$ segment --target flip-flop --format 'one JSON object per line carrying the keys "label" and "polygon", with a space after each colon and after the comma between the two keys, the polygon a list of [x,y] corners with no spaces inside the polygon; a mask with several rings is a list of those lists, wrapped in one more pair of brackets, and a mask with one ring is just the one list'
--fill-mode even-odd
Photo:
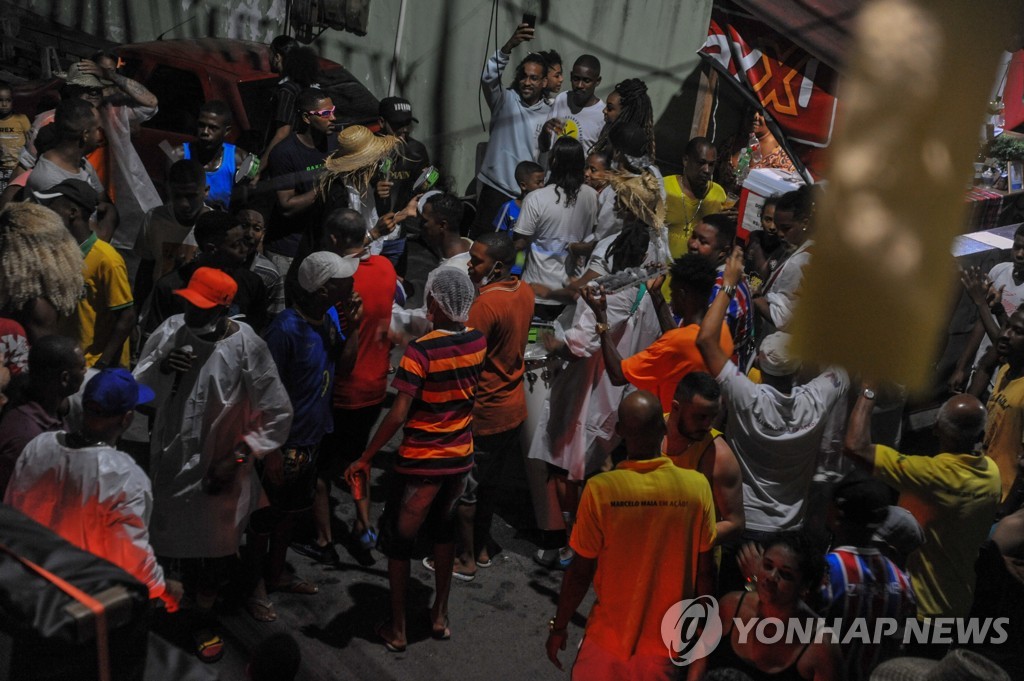
{"label": "flip-flop", "polygon": [[[459,581],[466,582],[470,582],[474,581],[476,574],[468,574],[459,572],[453,568],[452,575],[453,578]],[[435,568],[431,557],[427,556],[422,559],[423,566],[429,571],[434,572]]]}
{"label": "flip-flop", "polygon": [[224,651],[224,642],[221,636],[213,630],[205,629],[193,633],[193,640],[195,644],[195,653],[200,660],[205,663],[214,663],[218,661],[223,657]]}
{"label": "flip-flop", "polygon": [[318,593],[319,589],[318,585],[303,579],[297,579],[295,581],[272,586],[268,585],[268,591],[275,592],[308,595],[314,595]]}
{"label": "flip-flop", "polygon": [[392,620],[388,619],[379,624],[375,629],[375,633],[380,640],[384,645],[387,651],[394,653],[401,653],[406,651],[407,647],[406,645],[398,646],[394,644],[383,634],[383,630],[390,625],[391,621]]}
{"label": "flip-flop", "polygon": [[485,561],[476,561],[477,567],[485,569],[489,568],[493,566],[493,559],[489,559]]}
{"label": "flip-flop", "polygon": [[442,630],[434,629],[432,626],[431,637],[432,639],[441,641],[450,640],[451,636],[451,631],[449,625],[449,620],[446,616],[444,628]]}
{"label": "flip-flop", "polygon": [[277,614],[271,601],[267,599],[262,599],[252,596],[245,601],[245,609],[252,618],[257,621],[267,623],[272,622],[277,620]]}

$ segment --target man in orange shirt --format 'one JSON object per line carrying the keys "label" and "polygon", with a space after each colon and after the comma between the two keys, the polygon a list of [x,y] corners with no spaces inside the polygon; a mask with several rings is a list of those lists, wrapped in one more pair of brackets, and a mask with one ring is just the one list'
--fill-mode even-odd
{"label": "man in orange shirt", "polygon": [[626,397],[620,405],[617,432],[623,437],[628,457],[612,471],[595,475],[584,489],[571,542],[576,555],[564,577],[556,614],[550,621],[546,648],[549,659],[561,669],[557,651],[566,649],[567,625],[593,582],[598,600],[588,617],[585,637],[575,663],[572,678],[593,681],[608,679],[673,679],[680,675],[662,638],[661,625],[665,613],[679,601],[712,592],[715,570],[712,549],[716,534],[715,515],[710,486],[702,473],[677,467],[659,452],[666,428],[659,400],[650,392],[638,391]]}
{"label": "man in orange shirt", "polygon": [[459,503],[461,551],[455,566],[455,578],[465,581],[471,580],[478,567],[490,567],[491,561],[488,545],[498,486],[506,459],[517,452],[519,444],[519,430],[526,417],[526,403],[522,383],[525,369],[524,353],[534,308],[534,296],[532,288],[510,273],[515,261],[515,248],[508,233],[490,232],[480,236],[470,250],[469,274],[479,292],[469,312],[469,326],[482,332],[487,339],[487,356],[480,376],[473,413],[473,430],[475,446],[475,463],[467,482],[467,489]]}
{"label": "man in orange shirt", "polygon": [[[653,343],[644,350],[626,359],[621,358],[614,344],[607,339],[606,296],[592,287],[584,287],[581,296],[594,311],[606,367],[613,386],[630,383],[639,389],[655,393],[660,399],[664,413],[671,412],[676,385],[685,375],[693,371],[708,371],[695,343],[700,323],[708,306],[708,301],[716,279],[715,267],[700,255],[689,253],[675,260],[670,270],[671,312],[682,321],[677,328],[667,330]],[[728,357],[733,353],[733,342],[727,326],[723,324],[719,344]],[[662,318],[667,317],[663,309],[666,304],[660,293],[660,281],[649,289]]]}

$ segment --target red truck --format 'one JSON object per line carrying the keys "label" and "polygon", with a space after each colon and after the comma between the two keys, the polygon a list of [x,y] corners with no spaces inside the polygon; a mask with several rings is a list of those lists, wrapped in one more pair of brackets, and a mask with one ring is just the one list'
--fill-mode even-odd
{"label": "red truck", "polygon": [[[273,91],[280,77],[269,69],[269,48],[262,43],[220,38],[160,40],[123,45],[112,49],[125,62],[119,72],[144,84],[159,99],[159,112],[143,125],[133,141],[157,188],[161,188],[167,161],[158,144],[165,139],[173,146],[195,138],[199,106],[207,100],[220,99],[228,103],[234,113],[235,127],[230,139],[249,151],[260,152],[268,138]],[[346,69],[333,61],[321,59],[321,86],[329,92],[336,107],[338,120],[345,125],[360,124],[377,127],[378,99]],[[28,82],[15,85],[15,110],[31,115],[52,108],[58,102],[61,79],[52,79],[46,82]]]}

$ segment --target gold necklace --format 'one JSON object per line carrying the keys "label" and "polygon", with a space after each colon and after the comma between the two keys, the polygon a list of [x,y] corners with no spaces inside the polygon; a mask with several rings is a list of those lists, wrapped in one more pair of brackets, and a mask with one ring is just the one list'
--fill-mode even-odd
{"label": "gold necklace", "polygon": [[[693,214],[688,217],[684,223],[684,231],[689,233],[692,232],[692,228],[695,221],[699,218],[702,206],[705,200],[710,193],[712,183],[708,182],[703,196],[699,199],[694,211]],[[683,206],[685,211],[685,200]],[[684,180],[685,182],[685,176],[683,176]]]}

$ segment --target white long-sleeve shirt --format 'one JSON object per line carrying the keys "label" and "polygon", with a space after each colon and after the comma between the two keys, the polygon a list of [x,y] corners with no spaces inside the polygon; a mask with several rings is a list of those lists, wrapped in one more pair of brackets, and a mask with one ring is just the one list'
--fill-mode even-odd
{"label": "white long-sleeve shirt", "polygon": [[74,449],[66,446],[67,432],[45,432],[29,442],[18,459],[3,501],[55,532],[71,544],[111,562],[148,586],[150,598],[159,598],[165,590],[164,575],[150,544],[148,527],[153,505],[151,485],[147,476],[129,455],[105,444]]}
{"label": "white long-sleeve shirt", "polygon": [[502,72],[509,62],[510,56],[499,49],[488,61],[482,74],[481,80],[485,99],[491,111],[490,136],[485,156],[478,174],[478,179],[512,197],[518,196],[520,191],[515,175],[516,166],[523,161],[537,161],[539,154],[539,135],[545,123],[551,116],[551,106],[542,98],[531,106],[526,106],[518,92],[503,87],[501,80]]}

